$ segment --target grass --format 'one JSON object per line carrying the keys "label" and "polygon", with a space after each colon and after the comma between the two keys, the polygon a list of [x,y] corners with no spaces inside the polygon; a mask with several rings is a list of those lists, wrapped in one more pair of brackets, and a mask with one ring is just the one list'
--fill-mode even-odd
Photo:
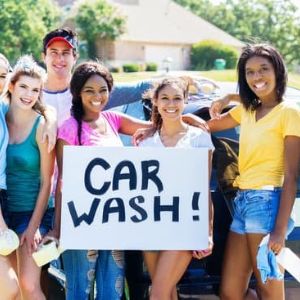
{"label": "grass", "polygon": [[[193,76],[201,76],[218,81],[227,81],[232,82],[237,81],[236,70],[212,70],[210,71],[190,71],[170,72],[170,75],[174,74],[175,75],[184,75],[182,74]],[[159,72],[145,72],[123,73],[113,73],[113,76],[116,82],[126,82],[143,80],[153,78],[158,78],[163,76],[167,73],[157,71]],[[300,89],[300,74],[292,73],[290,71],[289,76],[288,86]]]}
{"label": "grass", "polygon": [[295,88],[300,89],[300,74],[293,73],[289,73],[289,79],[288,84],[290,87],[294,87]]}

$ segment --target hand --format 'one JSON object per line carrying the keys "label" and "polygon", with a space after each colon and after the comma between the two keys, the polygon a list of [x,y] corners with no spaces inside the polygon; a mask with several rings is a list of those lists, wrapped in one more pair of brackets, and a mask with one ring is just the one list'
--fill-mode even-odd
{"label": "hand", "polygon": [[27,251],[30,256],[32,255],[32,253],[36,251],[42,239],[39,229],[38,228],[35,232],[28,227],[25,231],[21,236],[20,245],[22,246],[25,242],[27,250]]}
{"label": "hand", "polygon": [[212,254],[213,245],[212,238],[213,237],[209,237],[209,245],[207,249],[201,250],[194,250],[192,254],[193,257],[197,259],[201,259],[208,256]]}
{"label": "hand", "polygon": [[43,124],[42,131],[42,141],[44,144],[47,140],[48,142],[48,152],[50,153],[53,149],[54,148],[56,143],[57,129],[57,118],[55,109],[48,106],[47,107],[46,114],[46,118],[47,118]]}
{"label": "hand", "polygon": [[147,138],[151,136],[155,133],[156,129],[153,127],[149,128],[141,128],[139,129],[133,134],[132,139],[132,143],[134,146],[138,146],[140,142]]}
{"label": "hand", "polygon": [[189,113],[182,115],[182,120],[187,124],[196,127],[198,127],[207,132],[209,131],[209,128],[207,124],[204,120],[197,116],[190,113]]}
{"label": "hand", "polygon": [[218,119],[224,108],[228,105],[230,101],[228,97],[227,96],[223,96],[225,97],[219,98],[213,101],[209,110],[209,111],[211,118],[216,118]]}
{"label": "hand", "polygon": [[270,233],[270,236],[268,244],[268,248],[273,251],[275,255],[279,254],[279,253],[281,250],[285,245],[285,234],[277,233],[274,231]]}

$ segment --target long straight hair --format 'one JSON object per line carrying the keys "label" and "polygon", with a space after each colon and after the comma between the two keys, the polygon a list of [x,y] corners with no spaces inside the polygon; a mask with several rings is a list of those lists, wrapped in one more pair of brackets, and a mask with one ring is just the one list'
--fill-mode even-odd
{"label": "long straight hair", "polygon": [[250,88],[247,82],[246,77],[246,64],[249,59],[253,57],[262,57],[268,60],[273,66],[276,79],[276,93],[277,101],[281,102],[286,89],[287,79],[287,71],[282,57],[278,51],[272,46],[267,44],[250,44],[244,47],[237,64],[238,80],[239,93],[241,98],[241,101],[244,106],[246,110],[255,110],[260,104],[259,98],[257,96]]}

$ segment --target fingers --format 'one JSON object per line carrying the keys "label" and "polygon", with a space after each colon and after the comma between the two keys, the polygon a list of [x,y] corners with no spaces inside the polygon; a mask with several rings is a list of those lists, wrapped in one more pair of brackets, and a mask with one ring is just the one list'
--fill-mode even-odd
{"label": "fingers", "polygon": [[211,255],[212,251],[212,249],[208,248],[210,249],[201,250],[193,251],[193,257],[197,259],[201,259],[210,255]]}
{"label": "fingers", "polygon": [[202,120],[203,119],[198,118],[198,122],[194,123],[196,122],[189,122],[188,120],[186,121],[185,119],[185,122],[186,124],[200,128],[203,130],[208,132],[209,131],[209,127],[206,121]]}
{"label": "fingers", "polygon": [[141,140],[143,140],[143,134],[139,133],[137,133],[133,135],[132,138],[132,143],[134,146],[138,146]]}
{"label": "fingers", "polygon": [[40,236],[34,238],[34,243],[38,245],[39,244],[41,243],[42,239],[42,237]]}
{"label": "fingers", "polygon": [[193,251],[192,256],[197,259],[201,259],[202,257],[201,253],[200,253],[197,251]]}
{"label": "fingers", "polygon": [[216,119],[220,118],[220,113],[221,115],[222,108],[219,103],[215,102],[217,103],[212,103],[212,105],[209,110],[209,111],[211,118],[216,118]]}
{"label": "fingers", "polygon": [[209,132],[209,127],[207,123],[205,122],[203,123],[198,125],[198,127],[205,131]]}
{"label": "fingers", "polygon": [[282,248],[281,246],[275,246],[274,248],[274,245],[271,249],[275,255],[278,255],[280,252]]}
{"label": "fingers", "polygon": [[219,119],[220,118],[220,114],[218,112],[214,111],[210,111],[210,115],[212,119]]}
{"label": "fingers", "polygon": [[270,241],[269,242],[268,246],[269,250],[274,251],[272,252],[276,255],[278,255],[284,246],[283,244],[282,246],[282,244]]}

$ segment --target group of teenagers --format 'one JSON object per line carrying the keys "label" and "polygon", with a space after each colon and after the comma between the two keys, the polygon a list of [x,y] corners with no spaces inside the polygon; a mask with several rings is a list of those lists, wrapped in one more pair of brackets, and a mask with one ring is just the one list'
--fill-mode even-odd
{"label": "group of teenagers", "polygon": [[[149,147],[208,148],[211,156],[214,149],[209,133],[240,126],[239,155],[239,174],[235,181],[238,191],[234,204],[234,213],[224,257],[220,295],[221,299],[284,299],[284,282],[279,280],[269,280],[264,285],[257,267],[256,255],[261,240],[269,233],[268,249],[277,255],[284,246],[286,237],[293,226],[291,215],[297,188],[297,178],[300,160],[300,108],[284,99],[287,80],[287,72],[282,57],[274,47],[266,44],[251,44],[243,48],[237,64],[239,94],[224,97],[212,103],[210,111],[212,118],[206,123],[197,117],[183,116],[184,107],[188,99],[189,82],[184,78],[168,77],[150,84],[131,86],[113,85],[113,77],[104,65],[95,61],[87,61],[75,66],[78,57],[76,33],[68,28],[59,28],[50,32],[44,37],[42,55],[48,74],[29,56],[21,57],[12,70],[5,56],[0,55],[0,90],[1,94],[0,111],[0,186],[1,192],[0,239],[12,239],[16,233],[20,241],[19,247],[9,255],[0,255],[0,300],[16,299],[37,300],[46,299],[40,284],[41,270],[36,264],[31,254],[48,238],[60,239],[63,149],[65,145],[104,146],[123,147],[119,134],[135,135],[135,144],[139,147]],[[66,250],[61,254],[66,278],[66,300],[88,299],[95,282],[95,298],[101,300],[116,300],[122,298],[124,287],[124,272],[126,265],[123,250]],[[144,251],[143,255],[151,279],[150,300],[178,300],[176,285],[184,273],[193,257],[201,259],[211,254],[213,249],[213,208],[209,198],[209,249],[178,251]],[[151,121],[142,121],[121,113],[106,109],[114,103],[135,101],[137,93],[141,97],[143,90],[152,103]],[[252,273],[257,278],[257,287],[255,293],[247,288]],[[240,103],[226,113],[221,113],[232,99]],[[56,133],[56,121],[59,127]]]}

